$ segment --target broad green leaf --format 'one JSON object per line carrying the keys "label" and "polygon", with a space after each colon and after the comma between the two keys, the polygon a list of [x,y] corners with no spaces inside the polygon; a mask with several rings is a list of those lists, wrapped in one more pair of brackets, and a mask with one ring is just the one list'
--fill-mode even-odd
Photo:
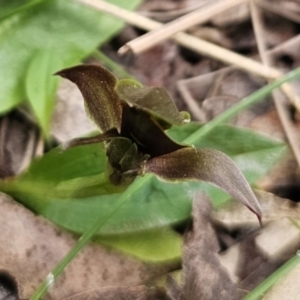
{"label": "broad green leaf", "polygon": [[48,206],[52,198],[60,199],[63,202],[70,198],[77,198],[121,192],[124,188],[114,186],[109,182],[105,173],[106,167],[106,155],[102,144],[87,145],[89,146],[71,148],[63,152],[61,148],[54,149],[41,158],[35,160],[27,171],[15,179],[7,179],[0,182],[0,189],[12,195],[28,206],[33,210],[38,212]]}
{"label": "broad green leaf", "polygon": [[1,7],[0,14],[0,21],[1,21],[5,18],[7,18],[16,13],[22,10],[26,10],[27,9],[34,5],[38,4],[41,2],[46,1],[44,0],[14,0],[6,1],[5,5],[3,5],[4,1],[2,0],[0,2]]}
{"label": "broad green leaf", "polygon": [[[191,204],[194,191],[186,184],[181,184],[175,185],[171,183],[164,184],[155,177],[151,175],[147,175],[134,181],[141,183],[139,189],[135,190],[121,207],[105,224],[101,231],[101,235],[126,233],[144,231],[142,230],[159,228],[186,220],[190,215]],[[65,228],[75,232],[83,232],[96,220],[106,217],[107,213],[122,194],[107,194],[81,199],[66,199],[66,200],[51,198],[42,206],[38,207],[38,212],[55,223]],[[29,198],[37,205],[42,197],[23,193],[22,197],[27,204]]]}
{"label": "broad green leaf", "polygon": [[[61,149],[55,149],[34,163],[30,169],[18,178],[0,182],[0,190],[10,194],[14,196],[27,206],[61,226],[75,232],[82,232],[110,209],[121,195],[117,189],[112,195],[113,190],[105,180],[105,174],[106,160],[104,150],[98,144],[72,148],[60,153]],[[227,194],[210,185],[196,182],[173,183],[162,182],[150,174],[136,179],[134,183],[137,188],[101,229],[101,234],[120,234],[126,232],[135,232],[162,227],[185,220],[190,217],[192,199],[195,192],[201,190],[206,190],[212,197],[214,204],[222,203],[230,198]],[[206,135],[201,141],[202,145],[209,144],[213,148],[225,151],[237,164],[250,184],[254,183],[270,169],[280,158],[286,149],[286,144],[255,133],[251,131],[228,126],[222,125]],[[180,142],[202,127],[197,122],[170,129],[172,137]],[[75,186],[81,187],[72,194],[70,190]],[[51,191],[56,185],[59,190],[55,198],[55,190]],[[234,144],[236,150],[232,147],[230,143]],[[88,198],[83,197],[85,192]],[[67,194],[62,190],[68,190]],[[64,198],[70,196],[68,200]]]}
{"label": "broad green leaf", "polygon": [[166,227],[153,230],[145,231],[119,235],[115,236],[102,236],[97,239],[96,240],[105,245],[110,246],[123,252],[132,255],[145,261],[156,262],[162,262],[173,260],[179,260],[181,257],[182,237],[170,228]]}
{"label": "broad green leaf", "polygon": [[56,90],[58,85],[58,78],[51,76],[54,72],[62,67],[63,63],[59,56],[58,58],[50,48],[49,50],[41,51],[36,54],[33,59],[30,63],[26,77],[26,91],[27,97],[31,105],[33,111],[46,137],[48,134],[51,118],[54,107]]}
{"label": "broad green leaf", "polygon": [[[64,1],[58,0],[42,1],[32,6],[28,5],[31,1],[15,1],[0,0],[1,13],[2,19],[0,21],[0,70],[1,74],[0,95],[0,112],[4,112],[9,110],[20,103],[25,99],[25,81],[27,68],[33,58],[37,52],[51,49],[52,53],[63,62],[63,67],[67,67],[78,62],[90,54],[101,44],[105,42],[121,29],[123,22],[107,14],[97,11],[74,0],[68,0]],[[110,0],[110,2],[128,9],[133,9],[142,1],[138,0],[125,1],[119,0]],[[18,9],[23,6],[24,4],[26,9]]]}
{"label": "broad green leaf", "polygon": [[[221,151],[230,156],[235,156],[242,154],[259,151],[271,148],[284,146],[285,144],[279,140],[273,139],[265,135],[256,133],[254,131],[247,129],[242,129],[229,125],[223,124],[217,126],[210,132],[208,136],[198,140],[193,145],[197,148],[212,148]],[[191,135],[203,126],[201,123],[193,122],[184,126],[174,126],[168,130],[168,134],[175,140],[181,142]]]}

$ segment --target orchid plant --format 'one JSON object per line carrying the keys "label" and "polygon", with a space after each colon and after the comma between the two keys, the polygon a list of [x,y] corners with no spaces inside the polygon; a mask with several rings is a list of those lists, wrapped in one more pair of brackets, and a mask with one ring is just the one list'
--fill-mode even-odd
{"label": "orchid plant", "polygon": [[245,205],[261,219],[261,211],[260,206],[251,188],[242,174],[231,159],[223,153],[214,149],[204,148],[196,148],[191,145],[180,144],[171,139],[165,131],[173,125],[179,125],[189,122],[189,114],[185,112],[179,112],[166,90],[160,87],[145,87],[135,80],[129,79],[118,80],[106,69],[97,65],[81,65],[62,70],[55,73],[75,83],[80,90],[84,98],[87,113],[99,128],[100,134],[90,137],[75,139],[65,144],[64,148],[95,143],[104,143],[107,157],[107,169],[106,174],[110,182],[117,186],[127,186],[138,176],[142,176],[147,173],[155,174],[159,179],[172,182],[179,182],[191,180],[200,180],[212,183],[224,190],[234,198]]}

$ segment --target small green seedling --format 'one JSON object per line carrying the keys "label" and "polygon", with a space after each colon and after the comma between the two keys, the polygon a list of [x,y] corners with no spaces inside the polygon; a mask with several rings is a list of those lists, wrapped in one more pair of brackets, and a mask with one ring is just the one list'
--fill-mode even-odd
{"label": "small green seedling", "polygon": [[192,146],[177,143],[168,137],[165,131],[173,125],[179,125],[190,121],[187,113],[178,111],[172,100],[164,88],[154,87],[144,87],[140,83],[130,79],[117,80],[110,72],[101,66],[91,65],[81,65],[62,70],[56,74],[68,79],[75,83],[83,95],[87,112],[99,128],[101,133],[99,135],[87,138],[81,138],[70,141],[65,148],[81,145],[101,142],[105,144],[106,154],[108,159],[107,172],[110,182],[116,185],[129,185],[138,176],[147,173],[153,173],[160,179],[173,182],[180,182],[190,180],[200,180],[212,183],[229,193],[234,198],[243,203],[261,219],[261,211],[260,206],[247,181],[231,159],[223,153],[213,149],[203,148],[197,149]]}

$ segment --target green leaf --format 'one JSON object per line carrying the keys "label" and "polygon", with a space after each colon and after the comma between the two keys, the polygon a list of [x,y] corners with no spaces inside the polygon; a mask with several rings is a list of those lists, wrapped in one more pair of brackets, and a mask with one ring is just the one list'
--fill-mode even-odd
{"label": "green leaf", "polygon": [[41,213],[50,202],[52,198],[61,199],[58,201],[68,202],[64,199],[77,198],[121,192],[125,188],[113,186],[109,181],[105,173],[106,167],[106,155],[102,144],[95,144],[91,145],[73,148],[63,151],[59,148],[54,149],[41,158],[37,159],[33,162],[28,170],[15,179],[7,179],[4,181],[0,181],[0,189],[10,194],[28,206],[33,210]]}
{"label": "green leaf", "polygon": [[2,0],[0,2],[1,7],[0,14],[0,21],[11,16],[11,15],[15,14],[20,11],[28,9],[32,6],[33,6],[41,2],[45,1],[47,0],[14,0],[6,1],[4,6],[3,4],[5,2]]}
{"label": "green leaf", "polygon": [[[82,232],[98,219],[105,216],[117,201],[121,194],[122,189],[109,185],[105,180],[106,159],[103,147],[99,145],[89,145],[69,149],[61,153],[61,149],[55,149],[34,163],[27,172],[14,180],[0,181],[0,190],[10,194],[18,199],[27,206],[61,226],[75,232]],[[201,190],[206,190],[212,197],[214,204],[222,203],[230,198],[227,194],[210,185],[196,182],[187,182],[175,184],[161,181],[151,175],[147,175],[134,181],[135,189],[130,195],[130,199],[123,204],[105,224],[101,230],[101,234],[118,234],[126,232],[137,232],[145,230],[159,228],[180,222],[190,217],[192,199],[195,192]],[[205,136],[199,144],[204,145],[209,143],[211,147],[226,151],[237,164],[251,185],[268,171],[286,150],[286,144],[247,130],[221,125]],[[170,129],[172,137],[182,141],[188,137],[201,127],[197,122]],[[234,143],[236,150],[228,144]],[[75,189],[73,195],[71,189]]]}
{"label": "green leaf", "polygon": [[106,236],[101,236],[95,240],[105,245],[110,246],[123,252],[134,256],[145,261],[156,262],[163,262],[171,260],[179,260],[181,257],[181,252],[182,240],[181,236],[169,227],[139,232],[129,233],[120,235]]}
{"label": "green leaf", "polygon": [[52,113],[54,108],[56,91],[58,84],[58,78],[53,77],[52,74],[57,70],[61,68],[63,64],[60,57],[57,57],[51,49],[49,50],[41,51],[36,54],[33,59],[30,63],[26,76],[26,91],[27,97],[30,103],[34,113],[45,135],[48,136],[49,129]]}
{"label": "green leaf", "polygon": [[[1,80],[0,91],[1,99],[0,112],[4,112],[9,110],[20,103],[25,99],[25,81],[27,68],[33,58],[37,52],[51,49],[53,56],[60,59],[63,63],[63,67],[67,67],[78,62],[90,54],[101,44],[105,42],[121,29],[123,22],[113,17],[71,0],[65,1],[57,0],[45,1],[15,1],[0,0],[1,14],[2,18],[0,22],[0,64]],[[134,9],[141,1],[139,0],[124,1],[118,0],[110,0],[110,2],[128,9]],[[36,5],[26,5],[32,2]]]}

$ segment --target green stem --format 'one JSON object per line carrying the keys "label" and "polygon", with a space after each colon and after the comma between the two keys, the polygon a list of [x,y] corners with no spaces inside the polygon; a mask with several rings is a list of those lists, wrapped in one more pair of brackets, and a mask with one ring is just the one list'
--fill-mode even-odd
{"label": "green stem", "polygon": [[64,269],[73,259],[80,251],[92,238],[101,228],[106,222],[120,207],[124,202],[130,198],[131,194],[137,190],[148,181],[152,177],[148,176],[146,177],[141,177],[136,179],[134,183],[129,186],[120,196],[118,200],[114,206],[107,212],[106,217],[96,220],[89,229],[86,230],[77,242],[73,247],[67,254],[55,267],[42,283],[36,291],[31,297],[30,300],[37,300],[41,298],[47,291],[48,287],[52,285],[53,283],[63,271]]}
{"label": "green stem", "polygon": [[283,265],[278,269],[270,275],[270,276],[254,289],[247,295],[242,299],[245,300],[256,300],[261,299],[261,298],[276,282],[287,274],[295,267],[300,263],[300,259],[299,255],[295,255]]}
{"label": "green stem", "polygon": [[186,139],[182,142],[189,144],[193,144],[196,141],[200,139],[210,131],[220,124],[228,120],[234,116],[241,111],[256,103],[260,101],[270,94],[271,94],[274,89],[277,88],[284,83],[295,79],[300,77],[300,67],[288,73],[280,78],[265,86],[248,96],[244,98],[237,104],[231,107],[215,118],[211,121],[202,126],[201,128],[192,134]]}

